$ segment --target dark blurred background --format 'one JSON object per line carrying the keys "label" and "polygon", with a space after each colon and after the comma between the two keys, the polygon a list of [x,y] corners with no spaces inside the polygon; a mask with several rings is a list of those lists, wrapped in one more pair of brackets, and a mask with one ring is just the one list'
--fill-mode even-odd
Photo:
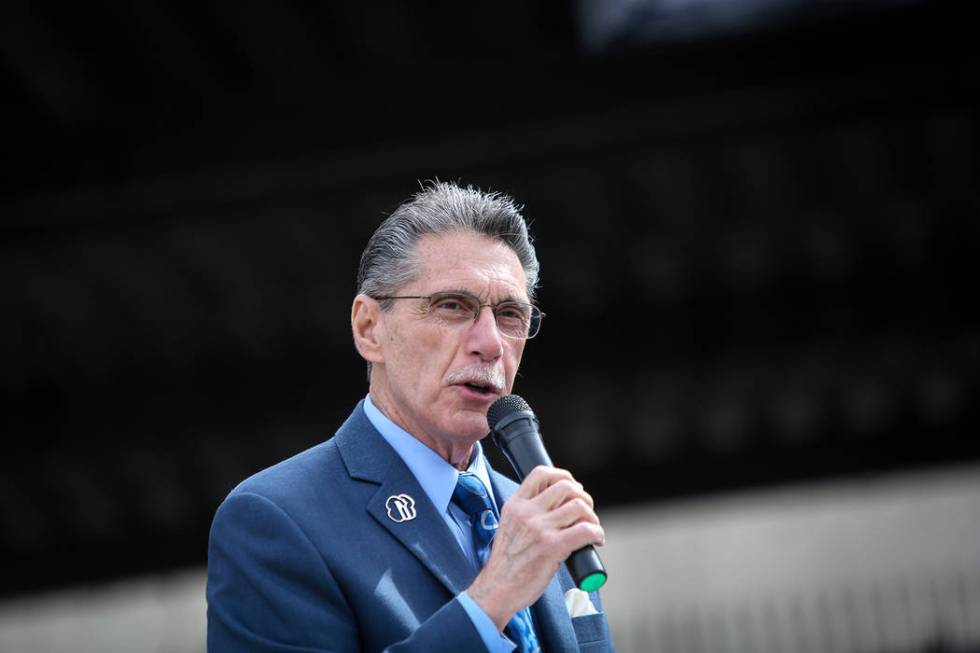
{"label": "dark blurred background", "polygon": [[363,367],[350,342],[349,313],[359,252],[381,218],[431,178],[509,192],[525,205],[544,270],[539,302],[548,314],[540,337],[529,345],[516,390],[536,408],[555,462],[575,470],[604,508],[816,479],[850,478],[979,460],[977,389],[980,378],[980,323],[973,273],[979,244],[977,32],[966,2],[601,2],[359,3],[219,1],[43,3],[14,0],[0,8],[0,91],[5,167],[0,196],[0,426],[6,441],[0,465],[0,597],[204,564],[209,521],[222,497],[244,476],[327,438],[366,390]]}

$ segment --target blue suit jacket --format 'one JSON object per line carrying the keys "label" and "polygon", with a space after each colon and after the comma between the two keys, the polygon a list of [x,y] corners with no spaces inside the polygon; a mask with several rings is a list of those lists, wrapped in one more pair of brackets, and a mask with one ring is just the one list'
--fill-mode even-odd
{"label": "blue suit jacket", "polygon": [[[475,574],[452,533],[402,460],[373,427],[359,405],[333,438],[251,477],[234,489],[218,509],[211,528],[207,586],[209,652],[416,651],[422,653],[483,651],[485,646],[456,596],[470,585]],[[574,585],[563,565],[533,609],[535,626],[545,652],[613,651],[608,626],[597,592],[590,595],[600,614],[569,619],[562,595]],[[387,516],[386,499],[404,493],[416,499],[417,518],[397,523]],[[492,488],[502,504],[518,486],[491,469]]]}

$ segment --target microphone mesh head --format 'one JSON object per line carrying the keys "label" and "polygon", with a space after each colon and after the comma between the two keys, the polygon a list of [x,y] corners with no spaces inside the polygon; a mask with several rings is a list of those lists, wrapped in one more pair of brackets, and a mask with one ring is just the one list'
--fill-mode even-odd
{"label": "microphone mesh head", "polygon": [[512,394],[498,399],[489,407],[487,414],[487,420],[491,431],[495,429],[496,424],[504,417],[519,411],[532,412],[530,407],[524,399],[517,395]]}

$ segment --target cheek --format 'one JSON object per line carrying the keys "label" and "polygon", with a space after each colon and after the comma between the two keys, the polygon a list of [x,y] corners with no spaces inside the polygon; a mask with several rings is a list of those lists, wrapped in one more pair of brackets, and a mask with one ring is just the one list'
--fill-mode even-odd
{"label": "cheek", "polygon": [[413,340],[409,343],[403,343],[408,356],[415,360],[416,368],[421,376],[410,381],[415,384],[427,382],[441,384],[442,377],[448,372],[455,358],[458,339],[450,329],[444,327],[433,325],[433,327],[422,332],[413,334]]}
{"label": "cheek", "polygon": [[[389,327],[386,331],[387,346],[386,357],[391,369],[391,373],[400,385],[405,385],[411,378],[417,378],[426,361],[425,349],[419,334],[412,329],[405,329],[400,325],[396,324]],[[409,382],[407,387],[411,387]]]}

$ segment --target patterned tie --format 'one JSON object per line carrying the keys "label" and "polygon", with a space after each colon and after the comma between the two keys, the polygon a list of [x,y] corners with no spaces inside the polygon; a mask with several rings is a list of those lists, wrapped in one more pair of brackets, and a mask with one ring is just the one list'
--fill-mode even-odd
{"label": "patterned tie", "polygon": [[[459,474],[452,501],[469,515],[473,528],[473,536],[476,544],[477,554],[481,568],[489,557],[493,537],[498,526],[497,516],[485,486],[479,478],[467,471]],[[517,645],[517,650],[521,653],[538,653],[541,649],[531,625],[530,609],[526,608],[516,613],[507,625],[505,631]]]}

